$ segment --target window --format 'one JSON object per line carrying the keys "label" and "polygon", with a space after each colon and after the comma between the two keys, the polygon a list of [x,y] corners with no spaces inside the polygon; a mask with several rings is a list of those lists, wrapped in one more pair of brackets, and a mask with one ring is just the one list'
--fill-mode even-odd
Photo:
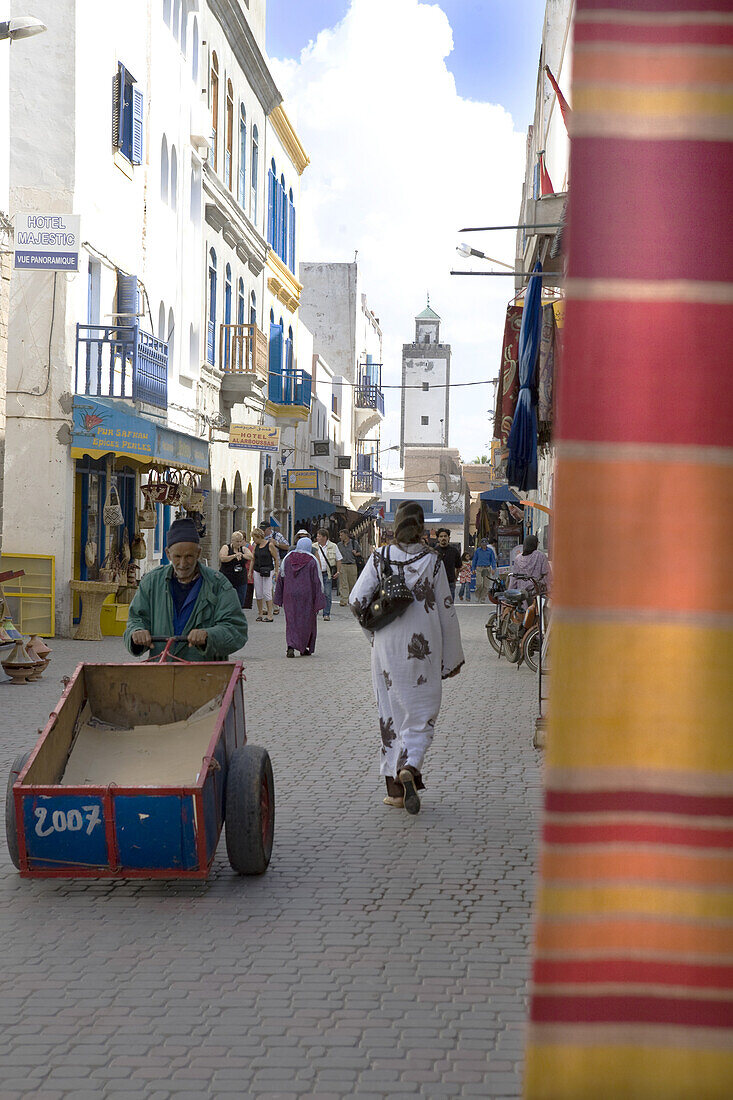
{"label": "window", "polygon": [[113,145],[133,164],[141,164],[143,149],[143,93],[137,89],[135,80],[131,73],[120,62],[113,84]]}
{"label": "window", "polygon": [[239,164],[238,187],[238,198],[240,206],[244,209],[246,208],[246,165],[247,151],[246,128],[246,114],[244,104],[240,104],[239,131]]}
{"label": "window", "polygon": [[163,0],[163,19],[166,25],[170,27],[171,21],[171,6],[172,8],[171,0]]}
{"label": "window", "polygon": [[257,207],[258,171],[259,148],[258,139],[258,128],[254,124],[252,132],[251,171],[252,219],[255,224],[257,220]]}
{"label": "window", "polygon": [[180,45],[183,56],[185,58],[187,54],[187,28],[189,11],[188,8],[188,0],[183,3],[181,14],[180,37]]}
{"label": "window", "polygon": [[207,340],[207,360],[212,366],[215,362],[215,338],[216,316],[216,294],[217,272],[217,260],[215,250],[211,249],[209,253],[208,282]]}
{"label": "window", "polygon": [[158,319],[158,338],[161,340],[166,340],[166,310],[163,302],[161,301],[159,306]]}
{"label": "window", "polygon": [[427,416],[421,416],[421,425],[426,427],[429,423],[429,417]]}
{"label": "window", "polygon": [[233,144],[233,88],[231,80],[227,80],[226,110],[225,154],[224,167],[224,181],[227,187],[232,191],[232,166]]}
{"label": "window", "polygon": [[423,391],[429,391],[429,382],[424,382],[423,381],[422,386]]}
{"label": "window", "polygon": [[230,359],[229,355],[231,343],[231,327],[232,320],[231,316],[232,308],[232,273],[230,264],[227,264],[225,270],[224,309],[223,353],[224,365],[224,369],[229,369],[230,363]]}
{"label": "window", "polygon": [[178,177],[177,154],[174,144],[171,148],[170,167],[170,206],[174,212],[177,208],[177,193]]}
{"label": "window", "polygon": [[194,166],[191,171],[190,186],[190,219],[195,225],[199,221],[201,209],[201,182],[199,170]]}
{"label": "window", "polygon": [[173,12],[171,30],[175,39],[178,40],[181,14],[181,0],[173,0]]}
{"label": "window", "polygon": [[217,55],[213,51],[211,64],[210,83],[211,121],[211,135],[210,144],[212,163],[212,168],[217,171],[218,159],[217,132],[218,116],[219,76]]}
{"label": "window", "polygon": [[287,209],[287,199],[284,175],[281,175],[278,193],[279,208],[278,229],[278,254],[281,260],[285,263],[286,259]]}
{"label": "window", "polygon": [[269,245],[276,251],[278,216],[278,201],[279,187],[276,174],[276,165],[273,158],[268,175],[268,199],[267,240]]}
{"label": "window", "polygon": [[199,71],[199,47],[198,24],[197,19],[194,17],[192,28],[191,70],[192,79],[195,83],[198,79]]}
{"label": "window", "polygon": [[169,167],[169,160],[167,139],[164,134],[161,144],[160,173],[160,189],[161,201],[167,205],[168,201]]}
{"label": "window", "polygon": [[253,325],[257,325],[257,305],[256,294],[254,290],[252,290],[250,296],[250,318],[249,323]]}
{"label": "window", "polygon": [[295,214],[293,194],[292,188],[289,192],[288,209],[288,222],[287,227],[288,231],[287,248],[287,265],[294,274],[295,270]]}
{"label": "window", "polygon": [[172,366],[175,346],[175,323],[173,310],[169,308],[168,315],[167,333],[164,337],[168,344],[168,361]]}

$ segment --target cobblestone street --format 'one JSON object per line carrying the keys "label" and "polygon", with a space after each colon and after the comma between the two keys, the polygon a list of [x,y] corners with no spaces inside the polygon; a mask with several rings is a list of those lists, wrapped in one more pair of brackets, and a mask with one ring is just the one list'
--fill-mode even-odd
{"label": "cobblestone street", "polygon": [[[314,1097],[470,1096],[497,1099],[519,1096],[540,782],[538,753],[532,748],[536,679],[526,670],[495,659],[485,635],[486,608],[458,606],[467,661],[461,676],[445,683],[442,714],[426,767],[427,791],[417,818],[385,807],[378,769],[378,728],[369,672],[369,647],[348,610],[335,606],[332,622],[320,624],[315,658],[285,661],[284,615],[272,625],[250,622],[245,693],[249,740],[270,749],[277,795],[275,846],[269,871],[259,879],[240,879],[228,867],[223,836],[210,879],[202,884],[20,880],[2,843],[0,910],[4,956],[0,1010],[0,1096],[44,1098],[209,1096]],[[28,748],[62,691],[59,680],[81,660],[125,660],[121,638],[83,644],[57,638],[44,681],[24,688],[0,684],[3,791],[11,760]]]}

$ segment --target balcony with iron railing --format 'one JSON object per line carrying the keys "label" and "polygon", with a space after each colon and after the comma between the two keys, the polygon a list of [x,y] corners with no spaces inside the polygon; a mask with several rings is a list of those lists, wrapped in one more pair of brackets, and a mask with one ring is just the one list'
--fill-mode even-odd
{"label": "balcony with iron railing", "polygon": [[163,410],[167,409],[168,401],[167,381],[169,352],[167,342],[140,330],[139,325],[102,325],[76,324],[75,391],[79,395],[127,399],[141,402]]}
{"label": "balcony with iron railing", "polygon": [[365,469],[352,472],[351,483],[351,489],[352,493],[356,493],[370,495],[379,495],[382,491],[382,477],[381,473],[373,469]]}
{"label": "balcony with iron railing", "polygon": [[383,418],[385,409],[383,392],[378,385],[365,379],[361,379],[355,390],[354,401],[356,409],[362,409],[375,410]]}
{"label": "balcony with iron railing", "polygon": [[264,333],[254,324],[220,324],[219,367],[224,376],[222,382],[222,396],[227,403],[232,404],[253,396],[261,396],[268,379],[268,342]]}

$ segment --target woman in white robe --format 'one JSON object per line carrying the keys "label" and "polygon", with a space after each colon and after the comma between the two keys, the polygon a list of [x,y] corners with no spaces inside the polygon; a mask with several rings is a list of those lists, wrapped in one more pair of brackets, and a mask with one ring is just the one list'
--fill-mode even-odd
{"label": "woman in white robe", "polygon": [[[403,563],[405,582],[415,598],[400,617],[376,632],[367,632],[372,645],[372,680],[377,703],[382,741],[380,770],[388,786],[384,803],[416,814],[421,806],[417,791],[424,788],[422,768],[425,755],[432,741],[441,703],[443,679],[457,675],[464,661],[458,622],[444,567],[436,552],[421,542],[424,520],[422,508],[416,502],[404,501],[398,509],[395,518],[395,540],[387,547],[390,563]],[[375,551],[365,566],[350,595],[350,606],[356,615],[371,602],[379,583],[380,551]]]}

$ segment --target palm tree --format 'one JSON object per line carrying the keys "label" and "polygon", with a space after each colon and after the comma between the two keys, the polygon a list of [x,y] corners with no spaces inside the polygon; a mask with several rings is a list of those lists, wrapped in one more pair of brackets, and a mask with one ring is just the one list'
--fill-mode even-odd
{"label": "palm tree", "polygon": [[485,454],[474,459],[472,464],[490,464],[490,457]]}

